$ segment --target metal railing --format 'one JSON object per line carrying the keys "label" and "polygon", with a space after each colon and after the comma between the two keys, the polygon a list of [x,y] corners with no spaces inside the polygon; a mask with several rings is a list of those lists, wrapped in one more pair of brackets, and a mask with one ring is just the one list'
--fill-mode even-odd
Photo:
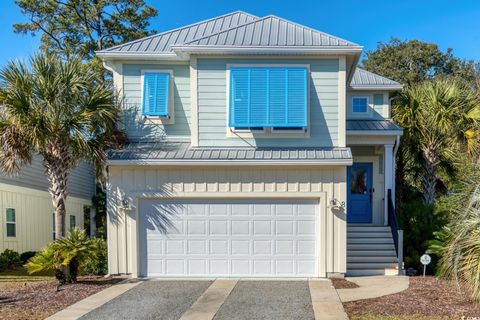
{"label": "metal railing", "polygon": [[398,260],[398,271],[401,275],[403,271],[403,232],[400,228],[395,211],[394,203],[392,197],[392,190],[388,189],[387,199],[388,203],[388,222],[391,229],[393,239]]}

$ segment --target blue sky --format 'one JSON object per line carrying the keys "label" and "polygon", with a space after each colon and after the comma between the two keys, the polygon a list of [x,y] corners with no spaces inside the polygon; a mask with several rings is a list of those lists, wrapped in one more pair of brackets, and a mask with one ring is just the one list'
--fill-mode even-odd
{"label": "blue sky", "polygon": [[[393,36],[402,39],[417,39],[438,44],[442,50],[453,48],[456,56],[466,59],[480,60],[480,1],[476,0],[451,1],[439,0],[410,0],[394,1],[390,0],[376,1],[371,0],[353,1],[295,0],[291,1],[277,0],[195,0],[173,1],[145,0],[159,11],[159,15],[152,22],[152,26],[159,32],[236,10],[242,10],[260,16],[273,14],[352,41],[364,46],[366,50],[374,49],[379,41],[387,41]],[[0,38],[3,44],[0,53],[0,66],[13,59],[27,57],[38,48],[39,41],[38,37],[14,34],[12,30],[13,23],[26,20],[12,0],[0,0]]]}

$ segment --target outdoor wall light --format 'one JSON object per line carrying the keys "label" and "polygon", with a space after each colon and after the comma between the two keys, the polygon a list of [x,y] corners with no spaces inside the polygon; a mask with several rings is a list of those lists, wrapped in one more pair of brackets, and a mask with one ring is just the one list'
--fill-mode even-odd
{"label": "outdoor wall light", "polygon": [[334,208],[338,209],[343,208],[341,209],[345,208],[345,201],[340,201],[335,198],[331,198],[329,202],[329,208]]}
{"label": "outdoor wall light", "polygon": [[120,207],[125,210],[131,210],[131,202],[129,198],[124,196],[121,200],[120,203]]}

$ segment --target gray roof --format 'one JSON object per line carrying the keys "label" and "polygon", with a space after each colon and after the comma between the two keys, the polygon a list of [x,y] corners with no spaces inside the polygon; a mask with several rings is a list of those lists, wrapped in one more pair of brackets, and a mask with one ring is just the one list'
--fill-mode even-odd
{"label": "gray roof", "polygon": [[382,89],[380,88],[397,90],[402,88],[404,86],[397,82],[376,74],[357,67],[353,77],[350,83],[350,87],[353,89]]}
{"label": "gray roof", "polygon": [[345,40],[310,28],[275,16],[267,16],[262,18],[240,11],[231,13],[140,39],[106,49],[97,52],[98,54],[127,53],[173,53],[172,47],[178,46],[194,48],[198,46],[237,46],[294,47],[334,47],[338,48],[347,47],[362,48],[356,44]]}
{"label": "gray roof", "polygon": [[191,147],[189,143],[185,142],[133,142],[126,145],[122,150],[113,150],[109,152],[109,160],[115,162],[129,161],[136,162],[147,162],[152,161],[161,163],[174,161],[177,165],[183,162],[199,161],[220,162],[230,161],[233,162],[256,162],[260,161],[271,162],[294,161],[300,164],[303,162],[314,163],[330,162],[335,161],[342,162],[347,162],[352,161],[352,156],[350,148],[298,148],[276,147],[272,148],[234,147]]}
{"label": "gray roof", "polygon": [[192,40],[214,34],[224,30],[250,22],[259,17],[240,11],[236,11],[228,14],[216,17],[179,28],[150,36],[129,42],[103,50],[103,52],[132,52],[137,53],[141,52],[162,53],[168,53],[172,52],[171,46],[177,44],[183,44]]}
{"label": "gray roof", "polygon": [[345,40],[304,26],[275,16],[270,15],[250,22],[243,25],[235,26],[227,30],[211,34],[185,43],[185,45],[232,46],[259,46],[274,47],[279,46],[283,47],[288,46],[316,47],[327,46],[332,46],[336,47],[343,46],[359,46],[356,44]]}
{"label": "gray roof", "polygon": [[348,131],[402,131],[402,128],[390,120],[347,120],[346,129]]}

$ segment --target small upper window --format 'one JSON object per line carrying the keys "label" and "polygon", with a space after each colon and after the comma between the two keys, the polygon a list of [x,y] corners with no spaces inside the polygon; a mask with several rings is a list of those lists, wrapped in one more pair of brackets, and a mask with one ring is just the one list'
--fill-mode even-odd
{"label": "small upper window", "polygon": [[368,98],[366,97],[353,97],[352,100],[352,112],[355,113],[366,113],[368,110]]}
{"label": "small upper window", "polygon": [[143,75],[143,86],[142,109],[142,115],[147,116],[169,117],[170,84],[171,74],[168,72],[145,72]]}
{"label": "small upper window", "polygon": [[70,229],[72,229],[76,227],[76,216],[74,215],[70,215],[69,222]]}
{"label": "small upper window", "polygon": [[14,208],[7,208],[6,211],[6,233],[7,237],[16,237],[16,212]]}

